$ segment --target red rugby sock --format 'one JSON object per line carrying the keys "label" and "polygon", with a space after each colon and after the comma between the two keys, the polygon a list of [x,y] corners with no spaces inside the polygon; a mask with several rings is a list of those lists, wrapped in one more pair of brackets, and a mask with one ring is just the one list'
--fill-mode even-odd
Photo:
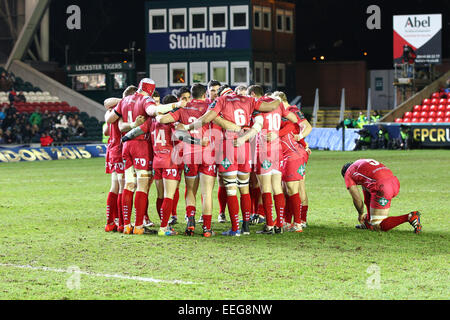
{"label": "red rugby sock", "polygon": [[236,195],[234,196],[227,196],[227,201],[228,209],[230,217],[230,220],[232,224],[232,230],[236,232],[239,228],[239,203]]}
{"label": "red rugby sock", "polygon": [[145,211],[148,207],[148,197],[146,193],[144,192],[137,191],[135,195],[134,206],[135,204],[136,213],[135,222],[135,226],[142,226],[144,218],[146,211]]}
{"label": "red rugby sock", "polygon": [[306,222],[307,220],[308,205],[302,205],[301,208],[301,220],[302,222]]}
{"label": "red rugby sock", "polygon": [[158,215],[160,219],[161,221],[162,219],[161,210],[162,204],[164,200],[164,199],[157,198],[156,203],[156,207]]}
{"label": "red rugby sock", "polygon": [[277,227],[283,227],[284,223],[284,217],[285,203],[285,199],[284,194],[280,193],[282,194],[274,195],[275,208],[277,215]]}
{"label": "red rugby sock", "polygon": [[188,217],[192,217],[190,216],[194,217],[196,212],[196,207],[194,206],[187,206],[186,209],[186,216]]}
{"label": "red rugby sock", "polygon": [[388,231],[394,228],[403,223],[408,222],[408,220],[409,214],[405,214],[407,215],[389,217],[383,220],[380,225],[382,231]]}
{"label": "red rugby sock", "polygon": [[177,188],[173,198],[172,211],[172,216],[177,216],[177,207],[179,199],[179,188]]}
{"label": "red rugby sock", "polygon": [[107,197],[106,212],[107,220],[107,224],[112,224],[117,214],[117,199],[118,195],[115,193],[111,192],[109,192]]}
{"label": "red rugby sock", "polygon": [[295,223],[301,223],[301,201],[299,195],[299,193],[292,195],[289,198],[290,208],[291,208]]}
{"label": "red rugby sock", "polygon": [[261,216],[265,217],[265,212],[264,205],[262,204],[258,204],[258,207],[257,214]]}
{"label": "red rugby sock", "polygon": [[263,205],[266,218],[266,222],[267,226],[272,226],[274,225],[272,213],[272,208],[273,204],[272,199],[272,194],[270,193],[263,193],[262,195],[263,201]]}
{"label": "red rugby sock", "polygon": [[123,215],[122,198],[122,193],[119,193],[118,195],[117,202],[118,214],[119,222],[119,226],[123,227]]}
{"label": "red rugby sock", "polygon": [[250,190],[251,200],[252,205],[251,208],[251,214],[256,214],[258,209],[258,207],[259,199],[261,195],[260,189],[259,187],[257,188],[253,188]]}
{"label": "red rugby sock", "polygon": [[172,212],[172,210],[173,200],[169,198],[164,198],[163,202],[161,207],[160,216],[162,216],[161,227],[163,228],[167,227],[170,216]]}
{"label": "red rugby sock", "polygon": [[227,197],[226,188],[222,186],[219,186],[218,189],[218,193],[219,209],[221,214],[224,213],[225,213],[227,202]]}
{"label": "red rugby sock", "polygon": [[122,203],[123,213],[124,225],[128,225],[130,224],[131,216],[133,205],[133,192],[130,191],[126,189],[123,191],[122,198]]}
{"label": "red rugby sock", "polygon": [[243,219],[243,221],[248,221],[250,220],[251,202],[251,198],[250,194],[242,194],[240,198],[240,202]]}
{"label": "red rugby sock", "polygon": [[293,212],[291,206],[291,201],[289,201],[290,197],[287,195],[285,195],[285,201],[286,205],[285,210],[285,222],[289,224],[293,223],[292,222]]}
{"label": "red rugby sock", "polygon": [[203,215],[203,227],[208,230],[212,229],[211,228],[212,215]]}

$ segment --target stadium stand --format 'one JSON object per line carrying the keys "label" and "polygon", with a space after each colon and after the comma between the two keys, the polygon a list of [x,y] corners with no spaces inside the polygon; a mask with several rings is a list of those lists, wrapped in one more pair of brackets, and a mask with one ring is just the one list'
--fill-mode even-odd
{"label": "stadium stand", "polygon": [[433,93],[430,97],[423,100],[421,105],[417,105],[413,106],[412,110],[404,112],[403,116],[395,119],[395,123],[450,123],[450,93],[441,88],[439,91]]}
{"label": "stadium stand", "polygon": [[[0,74],[5,81],[3,81],[4,86],[11,89],[8,91],[0,91],[0,143],[6,144],[37,143],[42,142],[42,136],[50,136],[53,140],[53,144],[71,142],[97,142],[102,140],[102,123],[97,118],[89,116],[86,112],[82,112],[76,107],[71,105],[65,101],[61,101],[59,97],[51,95],[48,91],[43,91],[38,87],[36,87],[11,73],[5,72],[7,71],[0,67]],[[39,118],[39,123],[32,123],[32,119]]]}

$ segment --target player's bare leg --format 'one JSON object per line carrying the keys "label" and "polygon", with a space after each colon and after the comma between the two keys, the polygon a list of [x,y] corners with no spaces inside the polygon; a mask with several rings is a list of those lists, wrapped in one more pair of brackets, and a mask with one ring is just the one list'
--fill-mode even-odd
{"label": "player's bare leg", "polygon": [[124,222],[124,229],[123,234],[131,234],[133,230],[131,223],[131,216],[133,204],[133,195],[136,189],[137,183],[137,179],[134,167],[130,167],[125,170],[125,185],[122,197],[122,206]]}
{"label": "player's bare leg", "polygon": [[107,200],[106,211],[107,221],[105,227],[105,232],[117,231],[117,226],[115,223],[115,218],[119,216],[117,207],[119,188],[119,183],[116,172],[111,172],[111,186],[108,195]]}
{"label": "player's bare leg", "polygon": [[191,177],[185,176],[186,198],[185,196],[187,224],[186,228],[185,235],[191,236],[194,235],[195,225],[196,201],[196,197],[199,185],[199,176]]}
{"label": "player's bare leg", "polygon": [[200,187],[202,195],[202,204],[203,226],[203,237],[210,237],[214,235],[211,227],[213,204],[213,192],[215,181],[215,177],[203,174],[204,173],[199,173],[199,177]]}
{"label": "player's bare leg", "polygon": [[304,229],[307,225],[307,221],[308,203],[308,199],[306,191],[305,179],[306,177],[303,178],[303,179],[299,181],[298,192],[300,197],[301,203],[301,224]]}
{"label": "player's bare leg", "polygon": [[158,216],[159,216],[160,220],[161,221],[162,221],[161,210],[162,204],[164,200],[164,187],[163,180],[161,179],[155,179],[154,181],[157,192],[156,208]]}
{"label": "player's bare leg", "polygon": [[249,183],[250,178],[250,174],[246,173],[238,172],[237,178],[238,186],[240,194],[240,202],[242,215],[243,219],[242,232],[245,236],[250,234],[249,226],[250,222],[251,206],[251,201]]}
{"label": "player's bare leg", "polygon": [[148,208],[148,194],[150,178],[152,177],[150,171],[144,170],[136,170],[137,178],[137,188],[135,194],[135,203],[134,201],[136,214],[135,221],[135,225],[133,233],[136,234],[144,234],[145,231],[143,226],[145,213]]}
{"label": "player's bare leg", "polygon": [[166,236],[178,234],[169,227],[168,228],[168,223],[171,213],[172,213],[173,199],[179,183],[180,182],[176,180],[166,179],[163,178],[164,192],[164,200],[162,204],[161,211],[162,219],[160,229],[157,235]]}
{"label": "player's bare leg", "polygon": [[229,172],[227,173],[221,174],[226,189],[227,197],[227,204],[231,222],[232,226],[231,230],[225,232],[221,235],[234,236],[240,236],[239,223],[239,202],[237,196],[237,172]]}

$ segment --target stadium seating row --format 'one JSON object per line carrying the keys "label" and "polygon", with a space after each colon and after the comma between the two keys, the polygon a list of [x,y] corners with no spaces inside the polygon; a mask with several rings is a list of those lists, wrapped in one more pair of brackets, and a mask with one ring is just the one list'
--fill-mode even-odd
{"label": "stadium seating row", "polygon": [[446,92],[440,91],[432,94],[430,99],[425,99],[422,101],[422,105],[415,105],[411,111],[405,112],[401,118],[394,119],[396,123],[450,123],[450,96]]}

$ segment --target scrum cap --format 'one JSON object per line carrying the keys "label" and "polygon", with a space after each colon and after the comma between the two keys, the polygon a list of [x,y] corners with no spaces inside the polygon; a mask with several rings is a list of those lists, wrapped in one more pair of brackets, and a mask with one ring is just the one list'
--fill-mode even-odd
{"label": "scrum cap", "polygon": [[139,90],[141,90],[145,92],[150,96],[152,96],[155,90],[156,86],[155,82],[151,79],[149,78],[145,78],[141,80],[139,86]]}

